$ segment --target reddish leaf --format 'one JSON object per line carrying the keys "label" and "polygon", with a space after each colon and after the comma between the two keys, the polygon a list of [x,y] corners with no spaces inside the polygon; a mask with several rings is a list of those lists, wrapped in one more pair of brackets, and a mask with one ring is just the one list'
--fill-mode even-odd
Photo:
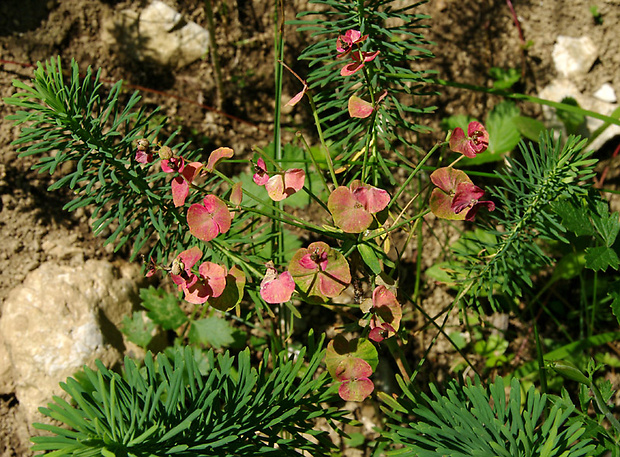
{"label": "reddish leaf", "polygon": [[225,267],[211,262],[203,262],[199,267],[200,276],[211,290],[210,297],[217,297],[222,294],[226,286],[226,280],[227,272]]}
{"label": "reddish leaf", "polygon": [[374,109],[372,104],[354,95],[349,98],[348,105],[348,111],[351,117],[358,118],[365,118],[369,117],[372,113]]}
{"label": "reddish leaf", "polygon": [[323,302],[329,298],[337,296],[348,286],[351,280],[351,276],[348,263],[342,254],[336,250],[330,248],[325,242],[314,242],[306,248],[299,249],[294,255],[289,265],[288,269],[299,289],[306,299],[312,302]]}
{"label": "reddish leaf", "polygon": [[392,336],[399,328],[402,317],[402,310],[401,306],[393,292],[383,285],[379,285],[373,292],[373,306],[371,311],[374,314],[370,322],[370,328],[374,329],[378,327],[383,329],[387,328],[382,325],[385,324],[389,324],[391,330],[385,338]]}
{"label": "reddish leaf", "polygon": [[267,264],[267,272],[260,285],[260,294],[264,301],[271,304],[283,303],[289,301],[295,289],[295,283],[290,273],[286,271],[278,275],[277,270],[273,267],[273,263]]}
{"label": "reddish leaf", "polygon": [[328,208],[333,216],[335,225],[348,233],[360,233],[368,228],[371,224],[373,220],[372,214],[365,210],[363,204],[356,200],[348,187],[340,186],[331,193],[328,202]]}
{"label": "reddish leaf", "polygon": [[366,399],[374,390],[374,384],[369,378],[360,378],[358,379],[354,379],[342,382],[339,388],[339,395],[343,400],[348,401],[360,402]]}
{"label": "reddish leaf", "polygon": [[209,241],[213,239],[220,233],[225,233],[230,229],[232,217],[225,203],[217,197],[213,195],[207,195],[203,201],[203,205],[197,204],[191,205],[188,211],[187,220],[191,234],[204,241]]}
{"label": "reddish leaf", "polygon": [[387,191],[365,184],[358,180],[354,180],[350,185],[350,189],[355,199],[363,205],[364,209],[372,214],[374,214],[385,209],[390,201],[390,197]]}
{"label": "reddish leaf", "polygon": [[209,172],[212,172],[218,162],[226,158],[230,158],[234,156],[234,152],[231,148],[225,147],[220,147],[212,152],[209,157],[205,170]]}
{"label": "reddish leaf", "polygon": [[305,181],[305,172],[301,169],[291,169],[281,174],[277,174],[268,179],[265,185],[267,191],[270,198],[275,201],[281,201],[294,194],[298,191],[302,189]]}

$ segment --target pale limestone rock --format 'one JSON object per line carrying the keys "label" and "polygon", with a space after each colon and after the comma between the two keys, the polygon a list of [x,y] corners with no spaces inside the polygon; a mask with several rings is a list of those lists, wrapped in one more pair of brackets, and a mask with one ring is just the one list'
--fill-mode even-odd
{"label": "pale limestone rock", "polygon": [[94,360],[100,358],[107,367],[120,362],[124,348],[123,338],[117,327],[124,316],[130,314],[137,299],[140,276],[138,267],[128,264],[118,267],[106,261],[91,260],[77,267],[62,266],[51,262],[45,263],[27,276],[23,283],[12,290],[3,305],[0,328],[12,373],[11,381],[14,385],[17,398],[29,421],[39,421],[43,418],[36,409],[51,401],[52,395],[63,394],[57,383],[71,376],[84,365],[94,366]]}
{"label": "pale limestone rock", "polygon": [[577,38],[562,36],[558,36],[556,43],[553,48],[552,55],[557,72],[564,77],[568,77],[588,73],[598,56],[598,51],[595,44],[589,37],[585,36]]}
{"label": "pale limestone rock", "polygon": [[163,66],[181,68],[205,56],[208,50],[209,35],[208,31],[194,22],[184,22],[181,14],[164,3],[156,0],[139,12],[132,10],[123,10],[110,22],[104,28],[103,40],[110,45],[117,45],[125,53],[141,61],[147,60],[154,61]]}
{"label": "pale limestone rock", "polygon": [[594,97],[604,102],[611,103],[616,103],[617,99],[616,94],[613,87],[609,83],[605,83],[594,93]]}
{"label": "pale limestone rock", "polygon": [[[539,92],[539,97],[545,99],[557,102],[561,102],[566,97],[571,97],[575,99],[580,107],[589,110],[606,115],[610,115],[617,107],[617,104],[608,103],[587,95],[580,92],[576,85],[567,79],[560,78],[553,81]],[[620,135],[620,126],[615,125],[609,125],[587,148],[597,150],[613,137]],[[546,126],[555,130],[558,132],[564,129],[562,122],[558,119],[554,108],[543,105],[543,115]],[[586,117],[582,131],[578,132],[581,136],[586,137],[590,136],[595,130],[603,124],[603,121],[590,117]]]}

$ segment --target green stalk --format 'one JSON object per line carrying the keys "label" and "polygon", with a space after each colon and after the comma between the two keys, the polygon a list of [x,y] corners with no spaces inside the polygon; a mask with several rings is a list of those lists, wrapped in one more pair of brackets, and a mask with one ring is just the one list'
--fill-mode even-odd
{"label": "green stalk", "polygon": [[309,91],[305,93],[307,94],[313,116],[319,139],[323,148],[330,175],[335,187],[339,187],[334,169],[333,162],[328,148],[325,141],[318,114],[316,106],[312,96]]}
{"label": "green stalk", "polygon": [[[552,107],[558,109],[602,120],[607,123],[620,126],[620,119],[619,119],[575,106],[548,100],[524,94],[508,92],[503,90],[493,88],[489,88],[468,84],[449,81],[437,78],[437,79],[430,78],[425,81],[428,83],[464,89],[491,94],[513,99],[527,101],[538,104]],[[404,73],[389,73],[384,76],[406,79],[417,79],[411,75]]]}

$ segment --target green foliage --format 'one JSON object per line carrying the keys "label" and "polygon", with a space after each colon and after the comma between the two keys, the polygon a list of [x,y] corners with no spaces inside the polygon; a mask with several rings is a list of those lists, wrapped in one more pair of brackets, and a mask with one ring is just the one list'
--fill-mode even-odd
{"label": "green foliage", "polygon": [[[273,357],[273,369],[268,371],[266,362],[257,369],[252,367],[249,351],[241,352],[236,359],[228,354],[216,355],[211,351],[206,353],[207,368],[203,373],[198,367],[203,361],[196,358],[192,349],[176,350],[170,358],[161,354],[155,359],[148,354],[141,369],[131,359],[126,359],[123,374],[114,373],[98,362],[96,371],[86,368],[77,379],[69,378],[61,386],[71,397],[71,404],[58,397],[40,412],[67,426],[35,424],[36,428],[49,431],[53,436],[34,437],[34,450],[55,451],[47,455],[151,456],[172,454],[180,456],[302,456],[302,450],[314,455],[324,455],[334,446],[323,431],[314,430],[314,421],[319,418],[342,420],[343,413],[322,404],[332,396],[326,388],[326,373],[317,376],[316,371],[324,354],[310,340],[308,363],[304,361],[305,350],[294,360],[289,360],[286,351]],[[267,351],[264,361],[269,360]]]}
{"label": "green foliage", "polygon": [[216,316],[212,316],[206,318],[197,320],[192,322],[188,335],[190,343],[206,345],[218,349],[222,347],[231,347],[235,342],[235,329],[225,320]]}
{"label": "green foliage", "polygon": [[519,70],[515,68],[511,68],[505,69],[498,67],[493,67],[488,70],[489,75],[494,79],[493,86],[494,88],[502,90],[507,90],[509,89],[520,80],[520,74]]}
{"label": "green foliage", "polygon": [[590,158],[592,151],[584,152],[585,140],[570,136],[563,146],[548,134],[541,135],[537,151],[532,145],[520,144],[522,159],[508,158],[508,165],[504,171],[495,174],[501,183],[491,189],[491,196],[497,207],[489,216],[495,224],[478,237],[475,233],[465,235],[454,248],[455,253],[466,262],[467,271],[461,295],[477,296],[483,292],[495,308],[494,293],[499,292],[514,297],[522,296],[523,286],[532,287],[530,275],[540,268],[553,262],[551,257],[544,250],[541,241],[546,240],[568,242],[566,235],[567,229],[554,209],[554,203],[570,199],[583,199],[587,202],[592,201],[588,193],[589,183],[596,160]]}
{"label": "green foliage", "polygon": [[151,285],[149,288],[140,290],[140,297],[142,301],[142,306],[148,311],[147,315],[155,324],[159,325],[166,330],[175,330],[188,320],[187,315],[180,309],[180,301],[176,294],[171,294],[160,288],[155,288]]}
{"label": "green foliage", "polygon": [[[345,164],[356,153],[364,148],[368,150],[377,148],[393,150],[400,144],[419,150],[409,133],[427,130],[414,121],[421,114],[432,112],[433,107],[418,107],[419,97],[430,94],[422,83],[427,82],[430,72],[412,69],[416,60],[433,57],[425,47],[432,44],[424,39],[421,31],[428,26],[423,23],[428,17],[414,12],[422,2],[400,7],[394,0],[372,0],[365,2],[355,2],[332,0],[310,0],[315,4],[326,7],[323,11],[302,12],[293,23],[300,26],[299,31],[311,30],[318,41],[305,49],[298,59],[310,61],[307,82],[315,100],[317,111],[320,115],[326,141],[331,143],[330,148],[342,151],[341,161]],[[344,64],[343,59],[337,59],[336,39],[351,28],[369,36],[364,45],[364,51],[381,51],[375,62],[366,63],[364,77],[358,74],[344,79],[340,74],[340,69]],[[352,119],[348,113],[347,102],[350,96],[355,95],[365,100],[374,100],[385,89],[389,93],[375,113],[366,119]],[[393,180],[392,173],[387,172],[387,166],[380,154],[372,154],[369,164],[374,163],[374,179],[378,180],[378,173],[383,172],[385,178]],[[357,88],[360,78],[364,78],[366,83]],[[377,139],[384,143],[381,147],[376,143]]]}
{"label": "green foliage", "polygon": [[121,332],[125,334],[129,340],[141,347],[146,348],[151,341],[153,332],[156,328],[156,326],[151,319],[145,316],[145,311],[137,311],[133,313],[132,317],[126,316],[123,319],[121,328]]}
{"label": "green foliage", "polygon": [[452,457],[535,457],[569,456],[573,457],[599,455],[594,453],[595,444],[586,434],[586,428],[581,421],[575,421],[575,407],[566,395],[560,398],[542,395],[531,385],[523,399],[521,385],[515,377],[510,380],[510,396],[506,397],[504,380],[498,376],[494,383],[485,389],[478,380],[474,385],[468,379],[464,386],[452,380],[443,395],[435,385],[430,385],[432,396],[414,393],[411,387],[399,380],[405,394],[397,400],[391,399],[386,395],[381,396],[388,406],[382,408],[394,421],[388,426],[392,430],[383,434],[397,444],[396,449],[387,453],[390,456],[442,457],[448,455]]}
{"label": "green foliage", "polygon": [[[154,113],[147,115],[143,109],[136,109],[141,96],[135,93],[127,99],[123,94],[121,82],[116,83],[104,97],[99,71],[95,75],[90,67],[81,78],[76,61],[71,61],[69,78],[67,83],[59,60],[52,59],[44,65],[39,62],[31,87],[19,81],[14,81],[15,87],[22,91],[6,99],[6,103],[21,108],[16,114],[7,118],[22,126],[21,136],[13,144],[20,146],[20,157],[39,156],[38,163],[32,168],[52,174],[63,164],[72,163],[71,171],[51,185],[49,191],[68,186],[75,196],[64,208],[71,211],[81,207],[94,206],[92,217],[94,233],[100,235],[107,226],[113,230],[104,243],[115,242],[117,251],[127,241],[133,242],[133,257],[153,236],[157,238],[149,255],[161,261],[165,254],[185,242],[182,216],[173,206],[164,172],[149,175],[149,167],[142,167],[135,160],[135,142],[142,137],[154,141],[163,127],[163,120]],[[179,144],[173,148],[179,153],[184,152],[188,160],[195,155],[186,150],[188,144]],[[172,134],[164,144],[168,144],[174,139]]]}

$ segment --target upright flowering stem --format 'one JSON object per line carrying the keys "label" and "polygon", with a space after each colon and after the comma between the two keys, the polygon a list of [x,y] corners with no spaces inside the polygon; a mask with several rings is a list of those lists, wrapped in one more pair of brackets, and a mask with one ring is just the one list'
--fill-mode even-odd
{"label": "upright flowering stem", "polygon": [[329,170],[334,186],[338,188],[338,183],[335,172],[331,156],[328,148],[325,142],[316,107],[312,96],[309,91],[307,94],[309,100],[315,123],[321,144],[322,144]]}

